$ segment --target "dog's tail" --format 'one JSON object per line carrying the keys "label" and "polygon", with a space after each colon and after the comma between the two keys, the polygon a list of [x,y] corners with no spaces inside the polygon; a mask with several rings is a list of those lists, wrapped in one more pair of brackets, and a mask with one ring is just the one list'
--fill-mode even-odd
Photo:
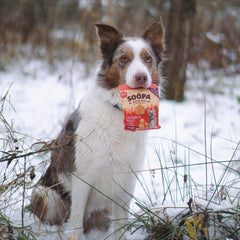
{"label": "dog's tail", "polygon": [[71,204],[70,198],[64,198],[60,195],[58,191],[52,188],[48,188],[43,186],[44,185],[37,185],[33,190],[30,205],[26,208],[31,211],[43,222],[50,224],[62,225],[69,217],[70,208]]}

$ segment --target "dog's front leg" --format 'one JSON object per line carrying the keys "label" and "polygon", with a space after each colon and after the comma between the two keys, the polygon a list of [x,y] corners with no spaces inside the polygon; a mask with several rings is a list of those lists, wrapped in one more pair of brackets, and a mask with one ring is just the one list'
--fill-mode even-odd
{"label": "dog's front leg", "polygon": [[83,235],[83,222],[86,205],[87,200],[89,195],[90,187],[88,184],[82,181],[78,178],[74,176],[73,175],[72,184],[72,192],[71,196],[72,198],[72,202],[70,218],[67,225],[68,227],[67,231],[70,231],[68,235],[71,238],[75,238],[73,239],[78,240],[82,239]]}
{"label": "dog's front leg", "polygon": [[126,237],[122,235],[127,227],[128,219],[128,206],[127,208],[116,205],[115,204],[114,211],[114,222],[113,220],[115,235],[115,239],[120,240],[118,239],[125,240],[126,238]]}

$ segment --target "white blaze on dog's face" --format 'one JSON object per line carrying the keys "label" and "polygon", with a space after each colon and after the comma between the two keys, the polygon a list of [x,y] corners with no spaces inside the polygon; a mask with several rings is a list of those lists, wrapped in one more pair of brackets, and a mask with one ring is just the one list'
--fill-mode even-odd
{"label": "white blaze on dog's face", "polygon": [[159,64],[161,63],[164,49],[164,32],[161,19],[158,19],[148,28],[140,38],[124,38],[122,34],[117,30],[111,26],[103,24],[97,24],[97,31],[100,42],[100,46],[103,59],[102,67],[98,75],[99,84],[106,89],[112,89],[117,87],[122,84],[126,84],[133,88],[148,88],[153,83],[159,85],[161,81],[159,71]]}
{"label": "white blaze on dog's face", "polygon": [[156,70],[156,62],[154,54],[151,48],[147,42],[140,38],[127,39],[124,43],[120,45],[116,51],[113,61],[117,68],[119,73],[118,73],[122,83],[123,82],[132,88],[140,88],[138,87],[147,88],[152,84],[152,77],[153,73],[158,74]]}

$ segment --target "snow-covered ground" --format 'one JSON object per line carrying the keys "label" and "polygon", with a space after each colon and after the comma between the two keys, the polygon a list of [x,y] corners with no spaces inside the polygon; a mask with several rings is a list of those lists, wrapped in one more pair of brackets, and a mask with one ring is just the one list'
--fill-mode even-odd
{"label": "snow-covered ground", "polygon": [[[195,71],[191,67],[188,71],[188,80],[186,86],[186,99],[183,104],[161,99],[159,116],[161,129],[150,131],[147,155],[145,163],[140,172],[140,176],[135,193],[135,197],[150,207],[172,206],[180,204],[184,206],[191,196],[210,199],[214,191],[214,185],[218,184],[225,187],[230,199],[234,201],[230,204],[235,204],[240,194],[240,186],[239,175],[235,172],[240,166],[236,161],[240,159],[240,151],[236,148],[240,138],[240,129],[239,125],[240,117],[240,75],[227,76],[221,71],[209,71],[204,73]],[[43,60],[22,60],[7,67],[6,71],[0,72],[0,95],[1,99],[8,91],[7,99],[4,104],[3,114],[14,130],[18,132],[17,136],[20,149],[40,141],[49,141],[57,135],[66,116],[77,106],[79,101],[93,81],[95,68],[88,78],[81,63],[69,61],[62,63],[58,63],[51,67]],[[9,206],[2,194],[0,201],[0,212],[4,212],[13,222],[21,224],[22,218],[22,193],[15,193],[11,196],[13,205]],[[45,225],[39,225],[39,221],[27,212],[25,216],[25,224],[32,226],[34,231],[39,231],[43,234],[37,239],[55,239],[57,235],[52,233],[44,234],[47,230],[55,232],[56,228]],[[16,165],[13,161],[6,172],[6,163],[0,163],[0,184],[4,176],[12,176],[14,172],[22,171],[24,158]],[[44,167],[40,163],[43,158],[30,157],[31,165],[36,166],[36,181],[40,177]],[[2,138],[6,136],[4,123],[0,122],[0,145],[3,149],[5,143]],[[234,170],[225,172],[229,159],[235,162],[230,166]],[[129,239],[142,239],[136,232],[134,235],[129,235]],[[28,190],[26,194],[25,206],[29,203],[27,198],[32,191]],[[133,200],[132,205],[133,211],[139,211]],[[47,160],[48,156],[44,155],[43,159]],[[166,190],[171,186],[171,191]],[[225,205],[230,205],[229,200]],[[19,170],[10,170],[15,168]]]}

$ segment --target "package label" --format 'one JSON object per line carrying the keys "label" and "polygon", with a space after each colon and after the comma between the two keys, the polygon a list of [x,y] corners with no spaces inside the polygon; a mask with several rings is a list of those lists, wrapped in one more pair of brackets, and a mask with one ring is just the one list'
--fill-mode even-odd
{"label": "package label", "polygon": [[159,99],[159,95],[158,88],[156,84],[152,84],[149,89],[141,88],[133,89],[126,85],[121,85],[119,86],[122,103],[123,110],[125,115],[124,120],[125,130],[135,131],[138,130],[143,130],[156,129],[160,128],[158,121]]}

